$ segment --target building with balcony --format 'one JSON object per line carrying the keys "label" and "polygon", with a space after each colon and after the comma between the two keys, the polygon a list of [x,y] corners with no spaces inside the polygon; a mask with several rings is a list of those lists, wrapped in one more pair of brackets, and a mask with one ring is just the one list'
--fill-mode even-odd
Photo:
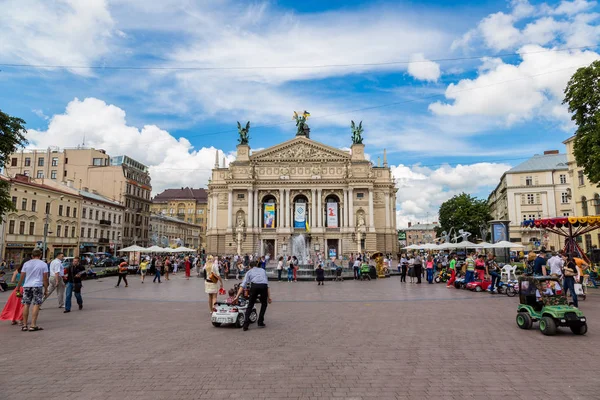
{"label": "building with balcony", "polygon": [[[575,216],[600,216],[600,189],[597,184],[591,183],[584,173],[583,168],[577,165],[573,151],[575,135],[563,142],[566,146],[567,152],[567,156],[568,172],[571,183],[571,200]],[[592,257],[592,250],[600,248],[600,231],[595,231],[578,237],[579,244],[591,259]]]}
{"label": "building with balcony", "polygon": [[18,174],[12,178],[0,176],[1,179],[10,183],[10,192],[12,201],[17,210],[9,212],[3,217],[5,221],[2,251],[3,259],[8,261],[13,260],[17,265],[36,247],[43,248],[45,226],[47,222],[47,258],[51,259],[59,252],[64,252],[66,256],[74,256],[79,254],[78,250],[79,219],[81,211],[81,197],[69,190],[63,190],[49,185],[41,180],[37,181],[27,176]]}
{"label": "building with balcony", "polygon": [[435,228],[439,226],[437,222],[429,223],[419,223],[413,224],[409,221],[408,227],[401,230],[405,235],[406,246],[411,245],[416,245],[429,243],[433,243],[437,237]]}
{"label": "building with balcony", "polygon": [[118,202],[114,201],[95,192],[90,192],[86,190],[80,190],[79,193],[82,197],[82,209],[80,225],[80,244],[81,252],[106,252],[114,254],[123,247],[121,241],[123,233],[123,223],[125,207]]}
{"label": "building with balcony", "polygon": [[538,249],[544,247],[549,250],[562,248],[563,243],[557,235],[546,231],[520,227],[523,220],[574,215],[574,211],[571,199],[571,180],[568,169],[566,154],[560,154],[558,150],[546,151],[541,155],[536,155],[504,173],[496,189],[489,195],[488,200],[492,217],[497,220],[509,220],[509,235],[512,242],[523,244],[529,250]]}
{"label": "building with balcony", "polygon": [[186,187],[178,189],[167,189],[155,196],[152,200],[151,210],[153,214],[160,214],[181,220],[191,224],[197,225],[200,231],[200,245],[203,249],[206,243],[207,205],[207,193],[205,189],[200,188],[196,189]]}
{"label": "building with balcony", "polygon": [[176,247],[183,246],[196,249],[200,249],[200,226],[184,221],[180,219],[161,214],[156,214],[152,213],[150,217],[150,224],[149,228],[151,245],[157,245],[163,247]]}

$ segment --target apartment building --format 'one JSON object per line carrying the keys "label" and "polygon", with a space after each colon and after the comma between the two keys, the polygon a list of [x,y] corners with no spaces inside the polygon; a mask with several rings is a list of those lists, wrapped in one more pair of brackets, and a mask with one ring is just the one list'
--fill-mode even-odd
{"label": "apartment building", "polygon": [[71,191],[58,189],[24,175],[18,174],[14,177],[0,176],[1,179],[10,183],[11,200],[18,211],[8,212],[4,217],[5,224],[1,250],[3,259],[8,261],[13,260],[17,265],[36,247],[43,247],[45,227],[47,223],[47,258],[50,259],[59,252],[64,252],[66,256],[74,256],[79,254],[78,247],[79,220],[81,208],[81,197]]}
{"label": "apartment building", "polygon": [[542,155],[536,155],[504,173],[496,189],[489,195],[488,200],[492,217],[497,220],[509,220],[509,235],[512,242],[520,243],[530,250],[545,247],[550,250],[562,248],[563,244],[561,238],[555,234],[546,231],[520,227],[523,220],[568,216],[575,214],[570,194],[571,180],[569,174],[566,154],[560,154],[558,150],[545,151]]}
{"label": "apartment building", "polygon": [[[563,142],[566,145],[569,177],[572,183],[570,196],[571,194],[574,211],[575,216],[600,216],[600,189],[597,184],[591,183],[584,173],[582,168],[577,165],[573,151],[575,135]],[[580,245],[585,252],[591,257],[592,255],[592,250],[600,248],[600,231],[594,231],[579,237]]]}
{"label": "apartment building", "polygon": [[410,221],[407,228],[400,230],[406,234],[406,245],[433,243],[436,238],[436,233],[435,228],[438,227],[437,222],[433,223],[420,223],[412,224]]}
{"label": "apartment building", "polygon": [[9,162],[5,169],[7,176],[12,177],[18,174],[30,176],[36,179],[44,179],[66,183],[71,181],[75,189],[88,191],[103,196],[124,206],[122,238],[119,242],[120,246],[125,247],[134,244],[148,246],[148,231],[152,188],[147,166],[125,155],[111,157],[103,150],[99,149],[78,147],[69,149],[50,148],[46,150],[25,150],[12,154]]}
{"label": "apartment building", "polygon": [[196,249],[200,248],[200,226],[180,219],[161,214],[156,214],[152,213],[150,217],[150,224],[149,228],[151,245],[157,245],[163,247],[176,247],[183,246]]}
{"label": "apartment building", "polygon": [[197,225],[200,233],[199,246],[204,248],[206,243],[207,209],[208,203],[208,199],[206,190],[201,188],[197,189],[186,187],[178,189],[167,189],[154,197],[150,209],[153,214],[160,214],[181,220],[191,224]]}

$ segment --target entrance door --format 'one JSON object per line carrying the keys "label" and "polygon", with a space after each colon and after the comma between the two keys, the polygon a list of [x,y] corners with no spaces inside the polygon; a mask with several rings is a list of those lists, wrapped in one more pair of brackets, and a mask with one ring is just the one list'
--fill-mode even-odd
{"label": "entrance door", "polygon": [[268,253],[272,259],[275,255],[274,251],[275,249],[275,239],[266,239],[264,240],[263,241],[263,251],[262,256],[266,256]]}
{"label": "entrance door", "polygon": [[338,259],[339,255],[339,240],[337,239],[327,239],[327,252],[326,256],[331,260],[332,259]]}

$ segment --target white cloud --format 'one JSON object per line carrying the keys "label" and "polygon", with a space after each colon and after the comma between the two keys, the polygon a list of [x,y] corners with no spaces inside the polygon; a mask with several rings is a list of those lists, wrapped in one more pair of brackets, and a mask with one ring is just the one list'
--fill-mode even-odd
{"label": "white cloud", "polygon": [[497,117],[508,124],[538,116],[554,117],[553,107],[562,102],[564,87],[576,69],[589,64],[600,57],[597,53],[590,51],[581,51],[543,52],[544,48],[535,45],[522,47],[522,61],[519,65],[507,64],[498,60],[474,79],[464,79],[455,84],[450,84],[446,91],[446,98],[454,101],[452,103],[436,102],[429,106],[430,110],[438,115],[462,116],[467,115],[481,115]]}
{"label": "white cloud", "polygon": [[408,66],[408,73],[415,78],[420,80],[431,81],[437,81],[441,74],[440,66],[435,62],[426,59],[422,53],[418,53],[411,56],[411,61]]}
{"label": "white cloud", "polygon": [[[115,24],[110,14],[106,0],[57,0],[52,2],[41,0],[7,0],[2,2],[2,12],[0,12],[0,24],[2,31],[0,38],[0,58],[5,62],[53,65],[76,65],[87,66],[110,50],[110,42]],[[72,71],[81,74],[89,74],[89,69],[77,69]]]}
{"label": "white cloud", "polygon": [[[47,131],[28,129],[29,147],[46,148],[51,146],[74,147],[81,144],[85,135],[86,146],[105,150],[111,155],[125,154],[149,166],[152,179],[153,193],[159,192],[168,187],[192,186],[197,187],[206,183],[214,166],[216,149],[212,147],[206,147],[196,150],[187,139],[174,137],[168,132],[154,125],[145,125],[142,129],[127,124],[125,111],[116,106],[107,104],[103,101],[95,98],[87,98],[82,101],[75,99],[68,104],[64,114],[54,115],[50,120]],[[228,163],[234,159],[233,154],[225,154]],[[221,165],[224,154],[220,150],[219,162]]]}
{"label": "white cloud", "polygon": [[571,1],[562,1],[556,9],[551,12],[558,15],[563,14],[572,15],[577,14],[592,8],[596,6],[597,2],[593,1],[579,0],[575,0]]}
{"label": "white cloud", "polygon": [[507,164],[489,163],[479,163],[470,165],[458,165],[454,167],[444,165],[434,169],[416,165],[411,167],[404,165],[390,166],[398,187],[397,198],[397,224],[399,228],[406,227],[408,223],[437,221],[438,210],[441,204],[453,196],[462,192],[486,197],[489,191],[497,185],[502,174],[511,167]]}
{"label": "white cloud", "polygon": [[513,47],[519,43],[520,39],[520,31],[513,26],[516,19],[513,15],[497,12],[499,13],[492,14],[482,20],[478,27],[486,44],[491,48],[497,51],[508,49]]}

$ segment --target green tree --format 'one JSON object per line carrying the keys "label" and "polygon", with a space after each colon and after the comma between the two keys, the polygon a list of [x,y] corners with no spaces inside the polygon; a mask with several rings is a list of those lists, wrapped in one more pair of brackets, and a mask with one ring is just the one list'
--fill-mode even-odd
{"label": "green tree", "polygon": [[489,206],[485,200],[478,199],[465,193],[462,193],[453,197],[442,204],[439,210],[439,226],[437,230],[438,235],[443,231],[449,232],[451,228],[454,228],[456,234],[460,228],[471,233],[473,237],[480,235],[480,226],[485,225],[492,219],[489,209]]}
{"label": "green tree", "polygon": [[596,184],[600,183],[600,61],[595,61],[588,66],[578,69],[567,84],[563,104],[568,104],[568,110],[573,114],[571,118],[577,126],[574,143],[574,155],[578,166],[582,167],[585,174],[591,182]]}
{"label": "green tree", "polygon": [[[26,132],[25,126],[25,121],[19,118],[10,116],[0,110],[0,165],[3,167],[8,163],[10,154],[14,153],[18,148],[28,144],[24,135]],[[10,183],[4,180],[0,180],[0,218],[8,211],[16,210],[11,200]]]}

